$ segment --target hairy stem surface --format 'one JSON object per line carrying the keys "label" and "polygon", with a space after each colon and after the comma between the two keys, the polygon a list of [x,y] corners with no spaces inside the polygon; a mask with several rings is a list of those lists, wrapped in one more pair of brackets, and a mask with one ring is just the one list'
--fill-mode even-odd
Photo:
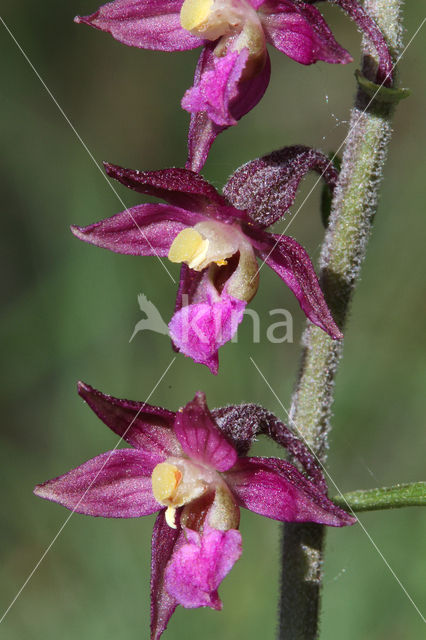
{"label": "hairy stem surface", "polygon": [[[334,195],[328,227],[322,248],[320,263],[321,273],[320,279],[327,301],[340,328],[344,327],[351,299],[358,280],[378,202],[378,193],[391,132],[390,122],[394,106],[382,99],[379,91],[373,100],[360,86],[356,97],[344,150],[341,173]],[[318,637],[321,582],[325,532],[324,527],[314,524],[285,524],[282,545],[282,575],[278,640],[313,640]],[[293,424],[316,454],[322,463],[326,463],[335,378],[343,347],[342,342],[332,341],[321,329],[309,324],[303,335],[303,352],[299,377],[293,398],[291,415]],[[401,51],[401,23],[400,12],[402,0],[365,0],[365,8],[376,21],[384,34],[394,60]],[[367,79],[375,81],[379,57],[371,43],[364,41],[362,47],[362,70]]]}

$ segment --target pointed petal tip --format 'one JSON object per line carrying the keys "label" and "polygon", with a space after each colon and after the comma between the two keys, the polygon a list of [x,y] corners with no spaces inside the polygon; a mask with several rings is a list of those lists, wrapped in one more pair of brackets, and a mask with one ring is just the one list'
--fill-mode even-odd
{"label": "pointed petal tip", "polygon": [[33,490],[33,494],[37,496],[38,497],[44,497],[43,492],[44,494],[43,490],[44,484],[36,484]]}
{"label": "pointed petal tip", "polygon": [[103,161],[103,165],[106,173],[109,177],[110,175],[114,176],[116,172],[119,167],[117,165],[110,163],[106,161]]}
{"label": "pointed petal tip", "polygon": [[193,401],[204,406],[208,406],[207,405],[206,395],[205,392],[199,390],[195,393]]}
{"label": "pointed petal tip", "polygon": [[86,24],[90,26],[93,26],[92,22],[95,20],[99,13],[98,11],[94,13],[94,14],[86,16],[82,16],[78,15],[74,17],[74,23],[79,24]]}
{"label": "pointed petal tip", "polygon": [[91,386],[87,384],[82,381],[78,381],[77,384],[77,390],[79,395],[83,397],[90,393],[94,390]]}
{"label": "pointed petal tip", "polygon": [[217,589],[215,592],[211,594],[211,598],[210,601],[207,606],[208,606],[212,609],[217,611],[221,611],[223,608],[223,602],[220,600]]}
{"label": "pointed petal tip", "polygon": [[218,362],[215,362],[211,364],[205,363],[205,366],[207,366],[211,373],[216,376],[218,375]]}
{"label": "pointed petal tip", "polygon": [[334,340],[340,340],[344,338],[344,334],[336,327],[330,334],[331,338]]}
{"label": "pointed petal tip", "polygon": [[84,239],[84,227],[82,227],[75,225],[70,225],[70,229],[73,235],[79,239]]}
{"label": "pointed petal tip", "polygon": [[82,16],[76,15],[78,16],[75,16],[73,21],[77,24],[91,24],[90,16]]}

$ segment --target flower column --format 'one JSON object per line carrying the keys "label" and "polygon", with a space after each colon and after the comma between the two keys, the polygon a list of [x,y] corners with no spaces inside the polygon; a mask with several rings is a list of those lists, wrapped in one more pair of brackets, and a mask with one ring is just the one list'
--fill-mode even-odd
{"label": "flower column", "polygon": [[[401,97],[397,90],[375,87],[378,58],[376,51],[364,39],[362,69],[367,82],[361,77],[355,106],[352,112],[339,182],[335,191],[330,219],[321,254],[321,280],[327,301],[338,324],[342,329],[364,257],[377,204],[379,187],[391,132],[390,120],[395,102]],[[322,573],[324,528],[318,525],[289,524],[284,527],[282,558],[283,570],[279,633],[280,640],[312,640],[318,637],[319,602]],[[333,341],[315,327],[309,324],[303,336],[304,350],[299,378],[293,399],[292,412],[293,423],[322,462],[326,461],[335,375],[342,352],[342,343]],[[395,61],[401,50],[400,0],[366,0],[365,8],[383,31]]]}

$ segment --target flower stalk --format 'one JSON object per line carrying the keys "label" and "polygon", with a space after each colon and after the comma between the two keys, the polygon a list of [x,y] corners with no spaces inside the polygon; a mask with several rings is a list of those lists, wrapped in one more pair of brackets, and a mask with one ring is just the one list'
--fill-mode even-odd
{"label": "flower stalk", "polygon": [[[361,266],[364,259],[378,200],[378,193],[391,134],[391,119],[395,105],[381,98],[380,89],[374,98],[359,84],[344,150],[340,178],[334,193],[331,212],[320,258],[321,282],[327,302],[340,329],[344,327],[353,293],[359,278]],[[318,637],[321,583],[324,546],[324,528],[318,525],[292,523],[284,526],[282,546],[282,572],[279,629],[278,634],[279,640],[313,640]],[[323,464],[326,462],[335,379],[344,344],[333,340],[309,323],[302,338],[303,348],[302,361],[291,409],[292,423]],[[395,62],[401,51],[401,0],[365,0],[365,9],[375,20],[385,37]],[[379,58],[372,44],[364,39],[362,46],[362,73],[370,82],[376,82]]]}

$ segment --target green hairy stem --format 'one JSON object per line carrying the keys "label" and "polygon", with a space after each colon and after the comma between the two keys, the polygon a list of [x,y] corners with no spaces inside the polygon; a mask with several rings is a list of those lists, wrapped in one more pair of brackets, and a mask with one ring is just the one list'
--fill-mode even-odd
{"label": "green hairy stem", "polygon": [[[320,279],[327,301],[340,328],[344,327],[351,300],[365,255],[378,200],[378,193],[391,132],[390,122],[394,104],[381,98],[380,90],[374,99],[360,83],[350,121],[349,130],[344,149],[340,178],[334,194],[328,227],[323,244],[320,261]],[[282,569],[280,612],[278,640],[314,640],[319,635],[319,613],[325,528],[316,524],[292,524],[285,524],[282,545]],[[321,329],[309,324],[302,337],[303,351],[300,372],[293,398],[291,411],[292,425],[317,455],[322,464],[326,463],[331,411],[336,373],[342,355],[343,343],[331,340]],[[375,19],[385,36],[395,61],[401,50],[401,0],[366,0],[365,7]],[[365,39],[362,46],[362,73],[369,81],[374,81],[378,55]]]}
{"label": "green hairy stem", "polygon": [[400,484],[389,487],[384,487],[365,490],[358,490],[347,493],[343,495],[336,496],[333,500],[337,505],[345,509],[349,508],[356,512],[400,508],[410,506],[426,506],[426,482],[422,481],[408,484]]}

